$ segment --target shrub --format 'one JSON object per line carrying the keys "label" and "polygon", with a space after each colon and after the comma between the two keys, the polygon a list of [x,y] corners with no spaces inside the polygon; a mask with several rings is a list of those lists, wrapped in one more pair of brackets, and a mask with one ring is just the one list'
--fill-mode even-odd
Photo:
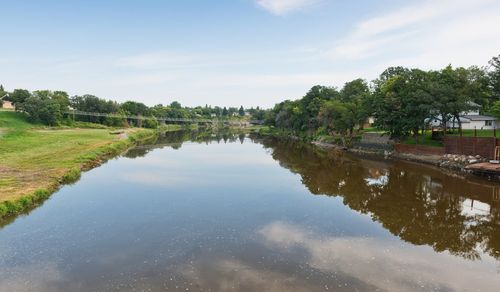
{"label": "shrub", "polygon": [[64,184],[68,184],[76,182],[80,177],[81,175],[81,171],[80,169],[75,167],[75,168],[70,169],[62,178],[61,182]]}

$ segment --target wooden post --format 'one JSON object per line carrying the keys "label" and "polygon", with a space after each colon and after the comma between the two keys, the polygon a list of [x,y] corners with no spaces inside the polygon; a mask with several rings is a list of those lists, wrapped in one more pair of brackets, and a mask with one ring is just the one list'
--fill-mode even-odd
{"label": "wooden post", "polygon": [[474,137],[477,137],[477,129],[475,125],[474,130]]}
{"label": "wooden post", "polygon": [[496,127],[494,127],[493,132],[495,139],[496,137]]}

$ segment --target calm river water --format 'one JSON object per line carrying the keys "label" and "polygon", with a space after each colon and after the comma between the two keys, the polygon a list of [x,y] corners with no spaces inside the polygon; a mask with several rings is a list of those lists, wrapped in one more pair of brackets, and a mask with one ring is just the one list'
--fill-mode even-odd
{"label": "calm river water", "polygon": [[436,169],[403,162],[361,158],[332,151],[326,152],[301,144],[270,139],[256,139],[243,135],[219,135],[176,132],[160,138],[155,145],[142,146],[87,173],[74,185],[64,187],[41,206],[0,228],[0,291],[13,291],[284,291],[500,291],[500,186],[481,180],[467,180],[446,175]]}

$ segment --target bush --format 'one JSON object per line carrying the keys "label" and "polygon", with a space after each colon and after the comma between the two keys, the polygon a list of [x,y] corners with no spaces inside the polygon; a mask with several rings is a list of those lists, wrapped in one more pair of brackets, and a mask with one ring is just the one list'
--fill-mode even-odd
{"label": "bush", "polygon": [[66,184],[74,183],[75,182],[79,179],[81,175],[81,171],[80,169],[75,167],[75,168],[70,169],[62,178],[61,181],[61,183]]}
{"label": "bush", "polygon": [[145,128],[149,128],[154,129],[158,128],[159,123],[158,122],[156,119],[157,118],[149,118],[144,120],[143,125]]}
{"label": "bush", "polygon": [[8,209],[6,205],[4,204],[6,203],[1,203],[0,206],[0,218],[6,216],[8,213]]}
{"label": "bush", "polygon": [[61,122],[62,118],[61,107],[57,101],[49,99],[43,99],[36,97],[32,96],[25,101],[21,106],[21,109],[27,113],[28,117],[31,122],[41,122],[47,125],[53,126],[57,125]]}

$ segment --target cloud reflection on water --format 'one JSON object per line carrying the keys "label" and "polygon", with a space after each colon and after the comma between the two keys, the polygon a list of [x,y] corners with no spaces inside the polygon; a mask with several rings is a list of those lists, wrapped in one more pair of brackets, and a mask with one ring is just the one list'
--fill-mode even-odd
{"label": "cloud reflection on water", "polygon": [[[333,273],[341,272],[363,280],[368,284],[389,291],[429,290],[493,291],[500,286],[500,278],[495,269],[495,261],[490,258],[484,258],[482,265],[456,257],[451,257],[444,253],[437,254],[427,247],[417,247],[411,248],[406,244],[384,241],[372,238],[354,237],[323,237],[293,225],[277,221],[265,226],[259,230],[265,241],[273,247],[285,250],[292,253],[297,246],[307,251],[309,255],[308,265],[326,272]],[[484,262],[489,262],[487,266]]]}

